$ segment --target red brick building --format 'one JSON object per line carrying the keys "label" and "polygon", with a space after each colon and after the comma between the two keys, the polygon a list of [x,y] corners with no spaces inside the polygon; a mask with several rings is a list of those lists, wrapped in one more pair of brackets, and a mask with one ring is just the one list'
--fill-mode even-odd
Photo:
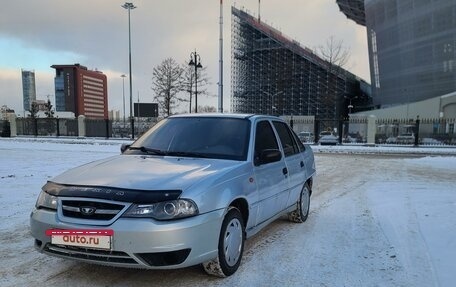
{"label": "red brick building", "polygon": [[50,67],[56,69],[55,84],[56,111],[69,111],[74,113],[76,117],[83,115],[90,118],[108,119],[107,79],[106,75],[99,71],[92,71],[79,64],[72,65],[53,65]]}

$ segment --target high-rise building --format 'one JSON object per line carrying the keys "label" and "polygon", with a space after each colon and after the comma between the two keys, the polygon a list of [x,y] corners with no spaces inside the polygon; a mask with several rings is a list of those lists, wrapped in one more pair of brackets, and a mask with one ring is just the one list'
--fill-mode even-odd
{"label": "high-rise building", "polygon": [[239,113],[249,113],[283,115],[303,115],[314,116],[318,119],[338,119],[347,114],[347,99],[365,99],[370,93],[368,84],[346,70],[319,57],[309,49],[288,37],[276,29],[243,11],[232,7],[231,93],[231,111]]}
{"label": "high-rise building", "polygon": [[22,71],[22,76],[23,98],[23,107],[24,111],[29,111],[31,107],[32,102],[36,100],[36,92],[35,77],[35,73],[32,69],[32,71],[23,70],[22,68],[21,73]]}
{"label": "high-rise building", "polygon": [[365,25],[367,29],[367,34],[373,98],[374,104],[384,107],[410,103],[424,100],[444,95],[456,91],[456,1],[451,0],[336,0],[343,13],[358,24]]}
{"label": "high-rise building", "polygon": [[108,119],[107,83],[106,75],[99,71],[92,71],[79,64],[72,65],[53,65],[52,68],[56,69],[55,84],[56,111],[66,111],[73,112],[76,116],[83,115],[89,118],[99,118]]}

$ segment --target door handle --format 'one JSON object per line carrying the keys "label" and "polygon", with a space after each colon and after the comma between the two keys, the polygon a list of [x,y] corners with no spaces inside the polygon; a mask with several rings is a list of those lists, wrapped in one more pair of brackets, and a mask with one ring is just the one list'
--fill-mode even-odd
{"label": "door handle", "polygon": [[304,166],[304,162],[302,160],[300,163],[300,167],[303,168]]}
{"label": "door handle", "polygon": [[283,170],[282,171],[284,175],[287,175],[288,173],[288,169],[287,168],[283,168]]}

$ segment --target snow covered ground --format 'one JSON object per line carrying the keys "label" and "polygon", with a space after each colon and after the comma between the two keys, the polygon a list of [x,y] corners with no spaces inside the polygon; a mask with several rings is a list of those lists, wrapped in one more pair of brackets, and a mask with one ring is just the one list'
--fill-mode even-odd
{"label": "snow covered ground", "polygon": [[456,187],[456,149],[452,148],[334,147],[312,147],[316,152],[317,176],[311,201],[311,213],[306,224],[293,224],[284,219],[277,220],[266,229],[247,241],[243,261],[237,273],[227,279],[218,279],[205,275],[199,267],[166,271],[123,269],[84,264],[46,256],[35,251],[29,232],[28,218],[41,187],[47,180],[69,168],[94,160],[118,154],[122,141],[59,139],[19,139],[0,139],[0,266],[0,286],[138,286],[147,282],[155,286],[453,286],[456,281]]}

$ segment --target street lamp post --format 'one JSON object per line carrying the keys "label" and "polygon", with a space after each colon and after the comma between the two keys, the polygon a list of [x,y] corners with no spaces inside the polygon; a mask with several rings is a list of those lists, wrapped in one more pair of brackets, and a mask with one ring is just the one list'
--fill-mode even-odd
{"label": "street lamp post", "polygon": [[131,57],[131,34],[130,15],[130,11],[133,9],[137,8],[134,4],[130,2],[126,2],[125,4],[120,7],[122,7],[128,10],[128,22],[129,42],[129,73],[130,93],[130,112],[131,130],[131,134],[132,132],[131,138],[134,139],[134,121],[132,103],[132,78]]}
{"label": "street lamp post", "polygon": [[200,56],[196,51],[190,53],[190,60],[189,65],[195,67],[195,113],[197,113],[198,104],[197,103],[197,70],[198,68],[202,68]]}
{"label": "street lamp post", "polygon": [[124,129],[125,127],[126,122],[125,111],[126,113],[125,108],[125,95],[124,78],[127,76],[124,74],[121,75],[122,79],[123,87],[123,93],[122,91],[123,97],[123,117]]}
{"label": "street lamp post", "polygon": [[353,99],[357,99],[359,97],[357,96],[351,98],[346,96],[343,97],[350,100],[348,101],[350,101],[348,106],[349,112],[350,115],[352,110],[352,109],[354,106],[352,105],[352,101]]}
{"label": "street lamp post", "polygon": [[[351,97],[344,96],[345,99],[349,99],[349,103],[348,108],[349,109],[348,116],[349,117],[351,113],[354,106],[352,104],[352,100],[359,98],[357,97],[359,96]],[[345,134],[348,134],[349,132],[349,127],[350,121],[348,120],[346,121],[345,122]],[[339,127],[342,128],[343,124],[341,120],[340,122],[339,121],[340,125]],[[342,140],[342,139],[340,136],[339,141],[340,144]]]}

